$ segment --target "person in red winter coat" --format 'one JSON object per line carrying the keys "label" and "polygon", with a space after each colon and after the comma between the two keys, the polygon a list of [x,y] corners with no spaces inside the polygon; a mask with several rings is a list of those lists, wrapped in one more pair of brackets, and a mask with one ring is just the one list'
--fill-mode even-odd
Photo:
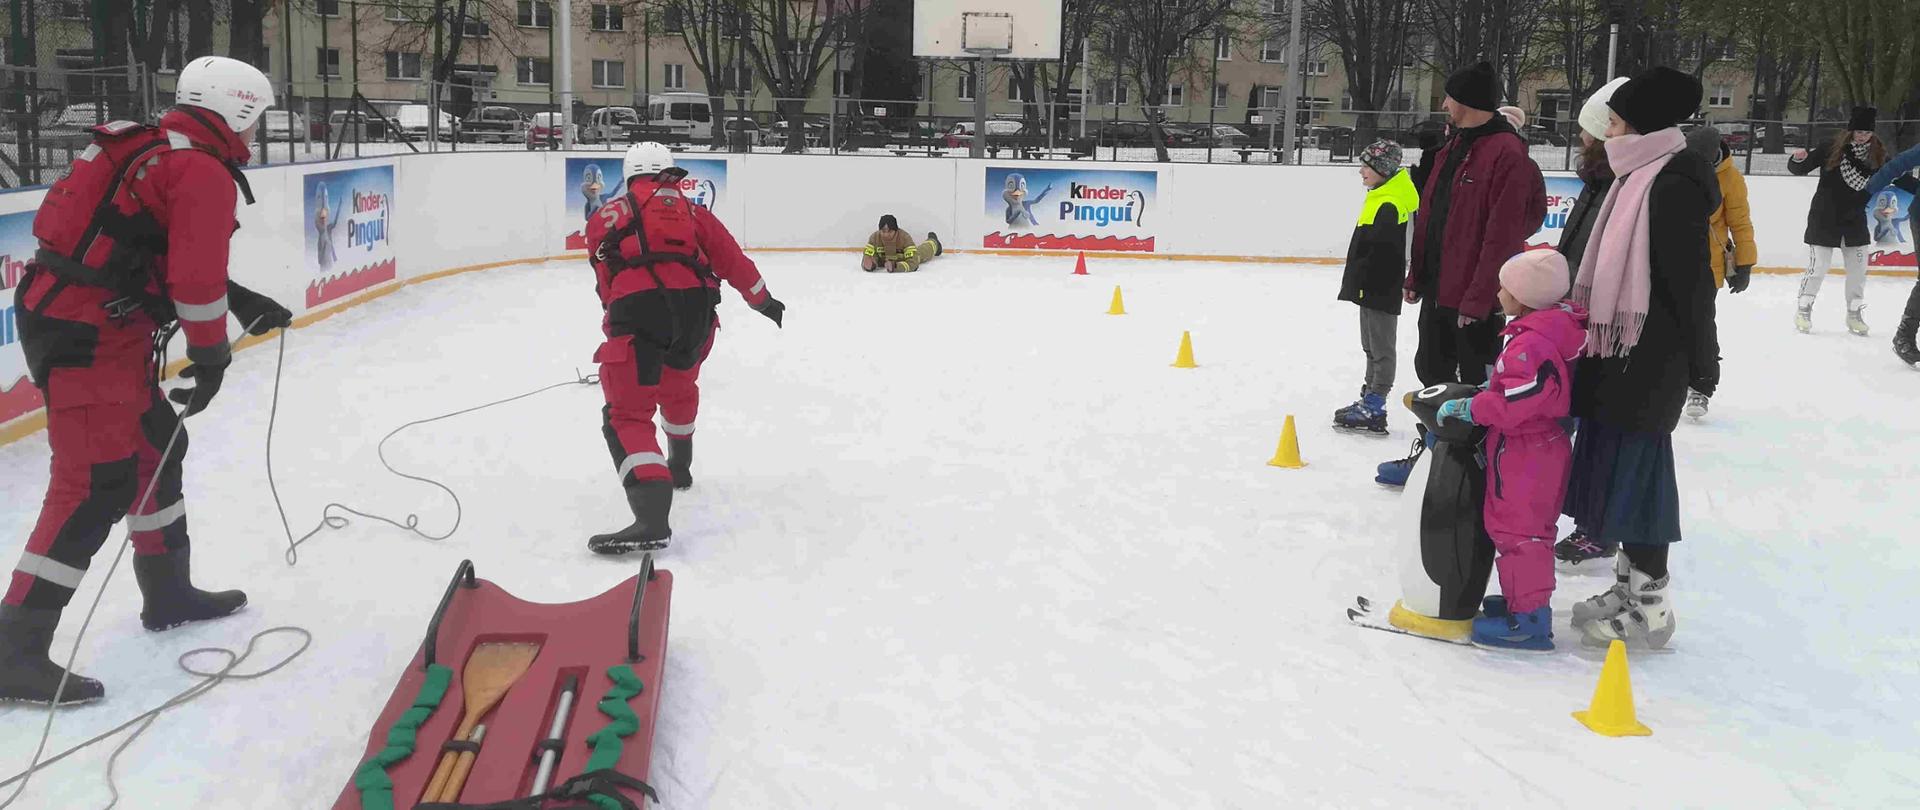
{"label": "person in red winter coat", "polygon": [[[94,141],[48,191],[33,225],[39,247],[16,291],[17,319],[30,374],[45,396],[52,474],[40,514],[0,605],[0,701],[71,704],[103,698],[100,682],[66,672],[47,657],[52,634],[94,556],[124,515],[135,554],[132,564],[143,598],[142,623],[153,631],[232,614],[247,603],[242,591],[207,592],[192,586],[182,470],[188,439],[181,420],[204,411],[219,389],[231,356],[226,323],[230,313],[256,335],[291,324],[290,311],[228,279],[229,242],[236,226],[236,185],[253,201],[238,167],[251,159],[249,143],[260,114],[274,102],[271,86],[262,72],[236,60],[208,56],[187,64],[177,77],[177,107],[154,128],[120,120],[92,128]],[[192,386],[161,396],[158,356],[176,328],[185,334]],[[177,415],[166,400],[186,406]]]}
{"label": "person in red winter coat", "polygon": [[1485,525],[1494,545],[1505,610],[1491,610],[1473,623],[1472,638],[1482,646],[1534,650],[1552,650],[1550,598],[1555,586],[1553,545],[1571,464],[1571,440],[1562,423],[1569,414],[1572,400],[1572,368],[1586,341],[1586,312],[1563,299],[1570,288],[1567,261],[1555,250],[1533,250],[1516,255],[1502,266],[1499,297],[1504,313],[1513,319],[1501,333],[1506,341],[1486,390],[1468,399],[1452,400],[1440,409],[1441,418],[1457,418],[1490,428],[1482,446],[1488,463],[1484,511]]}
{"label": "person in red winter coat", "polygon": [[[691,487],[692,436],[699,404],[698,377],[719,327],[716,309],[721,281],[733,287],[753,309],[781,326],[785,306],[767,292],[764,278],[717,217],[681,194],[686,171],[674,168],[671,151],[656,142],[631,146],[624,159],[625,192],[610,198],[590,219],[585,233],[604,311],[604,341],[595,354],[606,404],[602,427],[635,522],[625,529],[592,537],[587,545],[595,553],[616,554],[665,548],[671,536],[668,520],[673,490]],[[669,455],[662,456],[653,423],[656,409],[669,442]]]}

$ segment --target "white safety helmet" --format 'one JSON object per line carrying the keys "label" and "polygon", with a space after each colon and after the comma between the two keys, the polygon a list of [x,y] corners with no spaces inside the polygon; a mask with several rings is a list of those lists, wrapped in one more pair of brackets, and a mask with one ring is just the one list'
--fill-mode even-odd
{"label": "white safety helmet", "polygon": [[190,61],[178,74],[176,85],[176,102],[208,110],[220,115],[235,134],[241,133],[254,124],[266,109],[276,103],[271,82],[260,70],[239,60],[216,56],[207,56]]}
{"label": "white safety helmet", "polygon": [[664,145],[654,142],[635,143],[626,151],[623,161],[623,178],[629,180],[640,175],[654,175],[674,167],[674,158],[672,152]]}

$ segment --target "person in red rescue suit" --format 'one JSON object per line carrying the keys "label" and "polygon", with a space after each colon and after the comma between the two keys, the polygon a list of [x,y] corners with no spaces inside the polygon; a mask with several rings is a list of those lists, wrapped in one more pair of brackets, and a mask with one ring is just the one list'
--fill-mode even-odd
{"label": "person in red rescue suit", "polygon": [[[181,421],[205,409],[219,389],[231,355],[226,322],[230,312],[256,335],[291,324],[290,311],[228,280],[229,243],[236,224],[237,185],[253,200],[238,167],[251,159],[249,142],[260,114],[274,102],[270,84],[260,71],[235,60],[209,56],[189,63],[178,75],[177,105],[155,128],[122,121],[93,127],[94,141],[48,191],[32,226],[39,246],[16,291],[18,326],[31,377],[45,396],[52,474],[39,516],[0,603],[0,701],[71,704],[103,698],[103,684],[65,671],[49,659],[50,640],[64,610],[114,525],[125,517],[135,555],[132,565],[143,597],[142,623],[153,632],[231,614],[247,604],[242,591],[203,592],[191,583],[182,466],[188,440]],[[176,329],[184,332],[192,386],[161,396],[158,356]],[[186,406],[179,416],[166,402],[169,398]]]}
{"label": "person in red rescue suit", "polygon": [[[767,292],[764,279],[722,223],[707,209],[688,200],[679,190],[686,171],[674,168],[671,151],[656,142],[631,146],[624,159],[625,191],[609,199],[589,221],[586,234],[603,310],[605,340],[595,355],[604,396],[603,431],[635,521],[625,529],[592,537],[587,545],[595,553],[616,554],[665,548],[671,536],[668,520],[673,490],[691,487],[692,439],[699,405],[698,376],[719,328],[716,310],[722,280],[734,288],[752,308],[781,326],[785,306]],[[663,457],[653,421],[657,409],[670,448]]]}

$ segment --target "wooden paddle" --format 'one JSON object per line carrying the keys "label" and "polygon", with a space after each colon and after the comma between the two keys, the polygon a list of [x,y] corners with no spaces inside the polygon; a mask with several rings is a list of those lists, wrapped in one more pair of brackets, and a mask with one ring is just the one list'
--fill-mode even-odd
{"label": "wooden paddle", "polygon": [[[530,667],[540,649],[540,644],[525,642],[491,642],[475,646],[462,673],[464,715],[453,739],[478,742],[473,733],[481,718],[491,711]],[[449,751],[444,753],[420,802],[453,802],[465,780],[475,754]],[[464,759],[468,767],[460,769],[460,779],[453,778],[457,763]]]}

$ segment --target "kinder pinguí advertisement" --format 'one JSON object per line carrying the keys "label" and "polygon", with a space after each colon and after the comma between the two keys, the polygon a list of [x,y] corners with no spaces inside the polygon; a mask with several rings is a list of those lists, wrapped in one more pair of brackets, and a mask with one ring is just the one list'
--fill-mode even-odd
{"label": "kinder pingu\u00ed advertisement", "polygon": [[[622,161],[619,157],[603,158],[569,158],[565,160],[563,183],[565,222],[568,229],[565,244],[567,250],[585,250],[584,223],[591,214],[615,195],[622,193]],[[680,184],[680,191],[688,200],[712,210],[717,206],[722,195],[726,193],[727,165],[726,160],[677,158],[674,165],[688,172]]]}
{"label": "kinder pingu\u00ed advertisement", "polygon": [[40,408],[44,404],[39,391],[30,380],[20,338],[14,305],[16,287],[21,283],[26,263],[38,246],[31,230],[34,210],[0,215],[0,425]]}
{"label": "kinder pingu\u00ed advertisement", "polygon": [[986,169],[984,204],[983,247],[994,248],[1154,252],[1159,225],[1166,219],[1163,200],[1158,196],[1158,172],[990,167]]}
{"label": "kinder pingu\u00ed advertisement", "polygon": [[1547,212],[1541,229],[1528,239],[1528,248],[1557,247],[1561,239],[1573,206],[1585,184],[1576,176],[1553,175],[1545,178]]}
{"label": "kinder pingu\u00ed advertisement", "polygon": [[305,297],[306,308],[316,308],[397,278],[397,260],[393,247],[391,222],[395,204],[393,165],[387,164],[305,175],[303,189],[304,264],[311,278]]}
{"label": "kinder pingu\u00ed advertisement", "polygon": [[1869,266],[1875,268],[1903,269],[1914,268],[1920,264],[1916,259],[1912,218],[1913,195],[1900,188],[1889,186],[1869,200],[1867,213],[1871,242],[1869,249]]}

